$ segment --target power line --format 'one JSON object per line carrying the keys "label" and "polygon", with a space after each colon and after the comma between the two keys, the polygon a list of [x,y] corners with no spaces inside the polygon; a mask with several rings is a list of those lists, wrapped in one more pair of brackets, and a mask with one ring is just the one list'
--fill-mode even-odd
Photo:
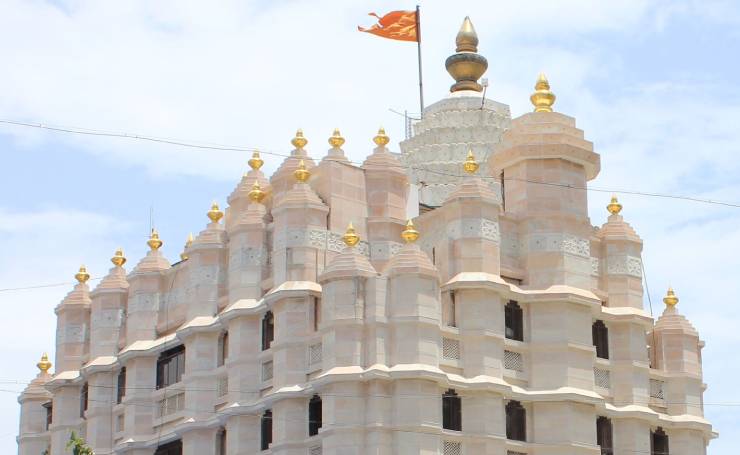
{"label": "power line", "polygon": [[[0,119],[0,123],[18,126],[28,127],[66,133],[95,136],[120,138],[153,142],[199,149],[203,149],[225,151],[254,152],[258,151],[265,154],[285,158],[293,158],[293,155],[250,147],[241,147],[203,143],[199,144],[178,139],[164,138],[135,134],[103,131],[77,127],[69,127],[53,126],[42,123],[33,123],[14,120]],[[582,186],[552,182],[545,182],[533,180],[507,177],[503,181],[517,181],[527,183],[560,187],[577,190],[634,195],[682,200],[693,202],[718,205],[736,208],[740,208],[740,203],[735,203],[704,198],[653,192],[620,189],[616,188],[605,188]],[[447,172],[422,167],[398,165],[393,167],[416,170],[444,176],[460,178],[467,177],[467,175]],[[482,179],[500,182],[499,178],[491,176],[477,176]],[[339,162],[348,165],[362,166],[363,163],[355,161]]]}

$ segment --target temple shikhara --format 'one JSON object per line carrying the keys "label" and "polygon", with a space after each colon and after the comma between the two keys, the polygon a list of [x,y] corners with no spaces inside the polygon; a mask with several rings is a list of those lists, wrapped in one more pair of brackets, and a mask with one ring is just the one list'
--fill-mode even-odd
{"label": "temple shikhara", "polygon": [[250,168],[227,199],[225,211],[213,204],[204,230],[186,243],[178,262],[171,264],[160,250],[167,233],[151,232],[148,254],[129,269],[123,250],[115,251],[109,273],[94,288],[84,267],[75,275],[78,282],[57,307],[56,353],[53,365],[45,354],[38,364],[40,372],[20,396],[19,455],[63,455],[73,432],[96,454],[165,455],[281,454],[290,455],[493,454],[497,455],[702,454],[715,434],[703,416],[702,339],[680,311],[678,294],[669,289],[656,321],[643,305],[641,238],[625,220],[617,198],[603,201],[610,215],[603,226],[592,226],[587,211],[587,183],[600,173],[600,158],[573,118],[553,110],[556,99],[544,74],[536,78],[532,112],[512,119],[508,105],[484,98],[479,80],[488,67],[471,22],[466,17],[446,66],[454,80],[449,96],[427,107],[398,152],[382,129],[367,143],[369,154],[362,164],[350,162],[342,149],[345,139],[335,129],[324,157],[309,153],[307,137],[299,130],[291,141],[293,149],[272,176],[265,176],[258,152],[249,161]]}

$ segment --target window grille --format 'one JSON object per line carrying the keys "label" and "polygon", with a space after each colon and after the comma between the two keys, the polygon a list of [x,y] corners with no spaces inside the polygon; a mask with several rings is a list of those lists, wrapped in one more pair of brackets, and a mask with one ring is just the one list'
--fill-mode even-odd
{"label": "window grille", "polygon": [[322,455],[322,447],[320,446],[316,446],[309,448],[309,455]]}
{"label": "window grille", "polygon": [[443,446],[443,455],[462,455],[462,446],[461,442],[455,441],[451,441],[445,440]]}
{"label": "window grille", "polygon": [[168,396],[160,400],[159,400],[157,408],[158,410],[158,417],[164,417],[175,413],[183,410],[184,406],[184,392],[181,392],[174,395]]}
{"label": "window grille", "polygon": [[594,368],[594,376],[595,386],[598,387],[608,389],[610,388],[610,371],[597,368]]}
{"label": "window grille", "polygon": [[442,344],[443,358],[456,360],[460,359],[460,348],[459,341],[454,339],[444,337],[442,340]]}
{"label": "window grille", "polygon": [[520,372],[523,372],[523,359],[522,354],[512,351],[504,350],[504,368]]}
{"label": "window grille", "polygon": [[225,396],[228,392],[229,381],[228,380],[228,375],[223,375],[217,379],[217,397],[221,397]]}
{"label": "window grille", "polygon": [[663,391],[664,382],[659,380],[654,379],[650,379],[650,397],[658,399],[664,399],[664,389]]}
{"label": "window grille", "polygon": [[273,361],[267,361],[262,364],[262,381],[267,381],[272,379],[273,377]]}
{"label": "window grille", "polygon": [[322,343],[315,343],[317,344],[310,345],[308,349],[309,365],[312,366],[322,363]]}

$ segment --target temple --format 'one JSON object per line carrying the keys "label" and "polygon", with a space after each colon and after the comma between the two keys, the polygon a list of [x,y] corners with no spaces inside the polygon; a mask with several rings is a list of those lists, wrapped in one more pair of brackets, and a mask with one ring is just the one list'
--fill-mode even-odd
{"label": "temple", "polygon": [[625,219],[616,196],[607,202],[608,221],[593,227],[587,212],[587,183],[600,173],[600,158],[573,118],[554,110],[555,96],[544,74],[538,77],[532,97],[533,111],[512,119],[508,105],[484,98],[479,80],[487,68],[473,24],[466,17],[446,66],[454,81],[448,97],[426,108],[412,135],[395,154],[383,129],[374,136],[364,163],[351,163],[342,148],[346,139],[335,129],[323,158],[312,158],[302,130],[291,141],[293,149],[272,176],[265,176],[258,152],[249,161],[249,169],[229,196],[225,212],[214,202],[202,232],[187,241],[178,262],[171,264],[161,251],[164,237],[152,230],[148,253],[127,271],[124,250],[115,251],[109,273],[92,289],[84,266],[76,275],[77,283],[58,306],[54,371],[45,353],[38,365],[40,373],[20,396],[19,455],[64,454],[72,431],[97,455],[202,455],[271,454],[290,455],[493,454],[497,455],[702,454],[715,434],[703,414],[702,341],[688,320],[679,313],[678,296],[669,288],[663,313],[656,321],[643,306],[641,239]]}

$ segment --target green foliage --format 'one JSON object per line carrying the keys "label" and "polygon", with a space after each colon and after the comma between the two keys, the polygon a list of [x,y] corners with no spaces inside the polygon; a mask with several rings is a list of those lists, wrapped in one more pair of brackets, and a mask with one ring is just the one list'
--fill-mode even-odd
{"label": "green foliage", "polygon": [[79,436],[73,431],[70,436],[70,440],[68,442],[66,446],[67,449],[72,449],[72,455],[94,455],[93,450],[88,446],[83,438]]}

